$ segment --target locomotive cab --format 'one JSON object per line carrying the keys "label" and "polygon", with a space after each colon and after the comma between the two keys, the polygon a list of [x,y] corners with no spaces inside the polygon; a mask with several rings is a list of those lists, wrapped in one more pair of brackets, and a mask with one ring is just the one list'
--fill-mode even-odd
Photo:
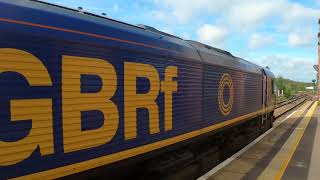
{"label": "locomotive cab", "polygon": [[275,77],[268,67],[262,69],[262,84],[263,82],[262,89],[262,105],[264,110],[264,114],[262,118],[262,124],[266,124],[263,122],[267,121],[267,124],[271,126],[272,126],[273,116],[274,111],[276,102],[275,85],[274,86],[275,81]]}

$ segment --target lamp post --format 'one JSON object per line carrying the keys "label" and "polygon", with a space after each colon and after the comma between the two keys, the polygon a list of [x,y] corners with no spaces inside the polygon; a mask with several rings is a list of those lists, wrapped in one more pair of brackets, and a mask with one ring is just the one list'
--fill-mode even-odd
{"label": "lamp post", "polygon": [[320,82],[319,84],[320,76],[319,68],[320,66],[320,19],[319,17],[318,24],[319,28],[318,35],[318,71],[317,75],[318,83],[318,101],[320,101]]}
{"label": "lamp post", "polygon": [[313,95],[315,95],[315,90],[316,86],[315,88],[316,83],[316,79],[314,79],[312,80],[313,90]]}

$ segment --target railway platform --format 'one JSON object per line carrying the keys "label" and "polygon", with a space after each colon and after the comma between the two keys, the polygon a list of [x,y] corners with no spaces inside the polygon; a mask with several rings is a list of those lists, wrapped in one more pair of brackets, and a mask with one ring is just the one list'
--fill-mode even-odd
{"label": "railway platform", "polygon": [[254,141],[201,177],[197,180],[220,180],[253,179],[259,179],[263,180],[268,179],[286,179],[290,180],[297,179],[320,179],[320,109],[315,101],[307,101],[304,104],[276,119],[273,128],[262,135]]}

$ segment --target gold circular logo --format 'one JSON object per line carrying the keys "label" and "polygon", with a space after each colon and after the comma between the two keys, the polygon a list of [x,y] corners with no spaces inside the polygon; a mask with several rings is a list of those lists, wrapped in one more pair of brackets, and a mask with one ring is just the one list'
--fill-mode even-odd
{"label": "gold circular logo", "polygon": [[[223,115],[227,115],[231,112],[233,103],[234,92],[233,91],[233,83],[230,75],[226,73],[223,75],[220,80],[218,92],[218,96],[219,106],[220,110]],[[226,104],[224,100],[225,93],[226,92],[224,92],[226,85],[229,90],[228,102]]]}

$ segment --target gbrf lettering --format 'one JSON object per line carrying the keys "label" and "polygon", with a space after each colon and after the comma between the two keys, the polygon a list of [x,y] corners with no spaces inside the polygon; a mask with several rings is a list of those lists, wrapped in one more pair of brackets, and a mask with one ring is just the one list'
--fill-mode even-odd
{"label": "gbrf lettering", "polygon": [[[67,153],[99,146],[107,143],[111,141],[117,132],[119,124],[119,112],[117,104],[111,100],[117,89],[117,74],[114,66],[105,59],[62,55],[62,86],[61,90],[62,104],[62,127],[64,152]],[[164,125],[165,131],[172,130],[172,109],[173,93],[178,91],[178,83],[172,79],[178,77],[178,70],[176,66],[167,66],[164,70],[164,80],[160,80],[159,74],[156,68],[149,64],[129,62],[124,61],[124,98],[124,138],[127,140],[136,138],[137,134],[137,116],[136,109],[140,108],[144,108],[148,110],[149,118],[149,130],[150,134],[160,133],[159,122],[159,106],[156,100],[160,92],[164,92]],[[52,98],[30,99],[27,97],[24,99],[10,99],[10,105],[11,121],[19,121],[32,120],[32,126],[28,134],[22,139],[12,142],[0,141],[0,154],[3,158],[0,161],[1,167],[18,163],[26,159],[39,147],[41,155],[48,155],[54,153],[53,130]],[[3,48],[0,51],[4,56],[0,57],[0,74],[6,72],[15,72],[25,77],[31,87],[44,86],[52,87],[52,79],[47,69],[41,61],[33,55],[27,52],[15,49]],[[82,130],[81,123],[81,112],[86,111],[100,111],[104,117],[102,126],[98,128],[87,130]],[[95,75],[101,78],[101,87],[98,92],[88,93],[81,92],[81,75]],[[148,78],[150,88],[147,93],[137,93],[137,78]],[[32,74],[34,70],[37,70],[37,75]]]}

